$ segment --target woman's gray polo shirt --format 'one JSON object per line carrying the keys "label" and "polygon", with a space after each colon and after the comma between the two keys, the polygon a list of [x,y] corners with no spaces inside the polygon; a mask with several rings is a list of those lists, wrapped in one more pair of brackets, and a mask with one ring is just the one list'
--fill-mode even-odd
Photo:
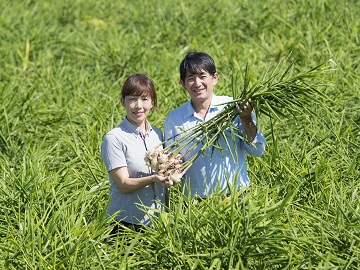
{"label": "woman's gray polo shirt", "polygon": [[[132,178],[137,178],[147,176],[151,174],[149,167],[145,163],[144,159],[146,151],[159,145],[163,138],[161,129],[153,127],[147,122],[147,133],[144,139],[140,132],[140,128],[129,122],[126,117],[121,124],[114,128],[105,135],[101,147],[101,152],[107,172],[120,167],[128,166],[129,176]],[[149,215],[154,215],[154,211],[148,208],[161,209],[161,204],[165,204],[165,189],[157,184],[147,186],[129,194],[124,194],[119,190],[109,174],[110,188],[110,202],[107,213],[109,217],[120,210],[116,217],[117,220],[121,220],[133,224],[150,225]]]}

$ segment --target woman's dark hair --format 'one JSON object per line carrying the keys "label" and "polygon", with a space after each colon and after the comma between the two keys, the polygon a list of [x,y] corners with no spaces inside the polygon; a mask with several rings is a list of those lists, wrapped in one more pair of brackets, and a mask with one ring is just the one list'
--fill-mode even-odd
{"label": "woman's dark hair", "polygon": [[122,88],[121,95],[122,98],[125,98],[127,96],[149,96],[151,99],[153,103],[154,108],[157,108],[157,100],[155,88],[153,82],[147,77],[143,74],[139,73],[136,73],[127,78]]}
{"label": "woman's dark hair", "polygon": [[180,66],[180,77],[181,81],[185,81],[185,79],[187,72],[190,74],[200,74],[202,70],[207,71],[210,75],[214,75],[216,72],[216,68],[214,60],[207,54],[202,52],[189,52],[185,57],[181,63]]}

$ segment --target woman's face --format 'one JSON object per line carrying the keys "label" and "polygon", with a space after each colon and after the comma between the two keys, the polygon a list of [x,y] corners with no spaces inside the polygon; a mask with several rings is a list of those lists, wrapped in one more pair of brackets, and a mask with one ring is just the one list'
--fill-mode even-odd
{"label": "woman's face", "polygon": [[139,126],[144,123],[153,105],[152,99],[148,96],[125,96],[121,101],[126,111],[128,120],[135,125]]}

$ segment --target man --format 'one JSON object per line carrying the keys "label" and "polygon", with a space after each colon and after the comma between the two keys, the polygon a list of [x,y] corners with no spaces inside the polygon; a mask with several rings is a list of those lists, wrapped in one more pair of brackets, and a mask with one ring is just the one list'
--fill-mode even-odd
{"label": "man", "polygon": [[[210,148],[204,151],[205,153],[196,158],[194,162],[184,175],[185,194],[194,197],[206,198],[218,189],[223,190],[226,194],[230,194],[230,187],[235,186],[239,189],[248,186],[250,183],[247,172],[246,163],[246,153],[255,156],[261,156],[264,152],[266,144],[265,138],[262,132],[257,129],[255,116],[252,110],[251,99],[236,106],[240,116],[234,120],[233,125],[241,131],[239,135],[246,139],[234,138],[230,137],[230,141],[234,139],[234,143],[227,144],[222,137],[220,146],[226,150],[214,149]],[[215,116],[223,109],[225,105],[216,106],[216,105],[231,101],[232,97],[214,95],[213,90],[218,81],[218,75],[214,61],[208,54],[201,52],[189,52],[180,64],[180,82],[183,87],[190,95],[190,101],[169,113],[165,121],[165,140],[170,140],[166,143],[168,145],[185,130],[187,130],[202,122],[207,121]],[[183,157],[185,162],[199,151],[199,148],[195,148]],[[231,153],[237,153],[233,157]]]}

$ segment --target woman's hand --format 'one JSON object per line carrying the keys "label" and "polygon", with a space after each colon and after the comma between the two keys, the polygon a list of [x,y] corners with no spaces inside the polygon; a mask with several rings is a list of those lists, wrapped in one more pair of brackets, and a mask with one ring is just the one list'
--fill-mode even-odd
{"label": "woman's hand", "polygon": [[165,188],[168,188],[172,186],[172,183],[169,181],[169,177],[167,176],[161,176],[156,174],[155,176],[154,174],[154,180],[153,182],[158,184]]}

